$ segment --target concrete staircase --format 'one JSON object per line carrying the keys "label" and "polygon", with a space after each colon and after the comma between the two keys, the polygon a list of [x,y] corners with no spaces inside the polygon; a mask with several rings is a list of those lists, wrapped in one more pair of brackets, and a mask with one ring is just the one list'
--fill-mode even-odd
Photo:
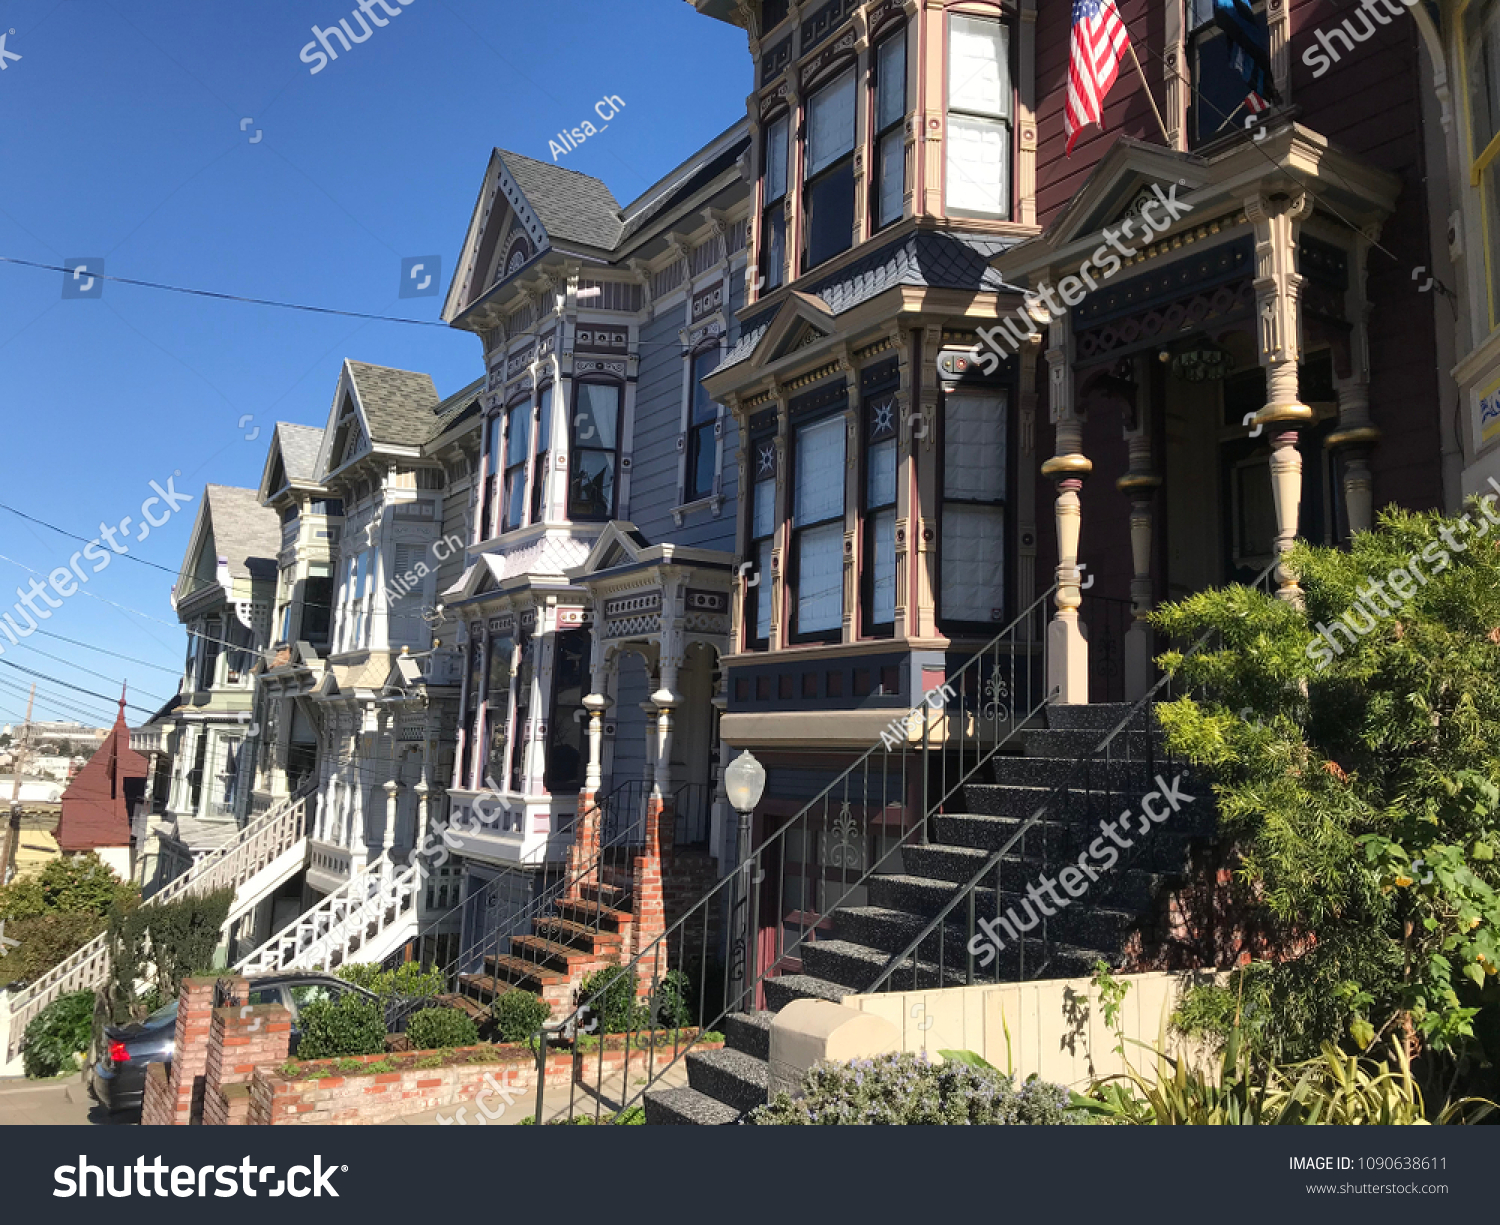
{"label": "concrete staircase", "polygon": [[[847,995],[865,993],[892,956],[901,953],[995,850],[1004,845],[1101,739],[1130,713],[1127,705],[1049,707],[1046,727],[1020,733],[1022,755],[994,757],[987,780],[968,785],[929,824],[930,845],[905,848],[898,871],[868,878],[868,904],[835,909],[831,935],[800,946],[801,972],[768,979],[762,984],[766,1010],[726,1017],[726,1048],[687,1054],[688,1087],[648,1091],[644,1097],[648,1124],[731,1124],[767,1098],[770,1025],[775,1013],[797,998],[840,1001]],[[1130,934],[1149,920],[1158,894],[1183,878],[1191,840],[1213,834],[1216,818],[1208,787],[1189,777],[1181,789],[1196,799],[1152,832],[1113,869],[1101,872],[1086,894],[1048,921],[1048,938],[1009,942],[998,958],[1001,980],[1088,976],[1098,958],[1117,965]],[[1091,761],[1083,776],[1106,792],[1073,798],[1049,813],[1048,856],[1041,856],[1042,829],[1034,827],[1006,858],[1000,909],[1019,904],[1026,883],[1081,854],[1099,834],[1098,821],[1133,808],[1158,785],[1143,763]],[[923,989],[937,986],[941,950],[944,986],[966,983],[967,906],[960,904],[942,930],[931,932],[918,951]],[[1148,709],[1113,744],[1113,755],[1137,758],[1149,743],[1160,746],[1160,732],[1147,730]],[[974,890],[977,919],[996,916],[996,890],[981,886]],[[910,959],[885,988],[911,989]],[[981,974],[976,960],[976,980],[993,981],[996,963]]]}

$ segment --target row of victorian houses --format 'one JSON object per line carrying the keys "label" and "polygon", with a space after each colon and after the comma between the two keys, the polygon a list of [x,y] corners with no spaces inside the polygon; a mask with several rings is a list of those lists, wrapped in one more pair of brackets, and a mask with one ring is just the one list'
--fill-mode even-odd
{"label": "row of victorian houses", "polygon": [[[443,315],[480,342],[476,382],[444,399],[427,375],[345,360],[324,421],[277,426],[258,490],[208,486],[173,600],[191,641],[177,702],[134,736],[169,759],[138,867],[197,856],[294,803],[305,804],[305,852],[238,920],[238,957],[388,860],[387,885],[415,860],[429,862],[417,918],[375,951],[447,958],[508,918],[493,881],[562,871],[571,847],[643,818],[708,882],[733,867],[734,835],[721,770],[734,753],[753,750],[771,778],[752,836],[770,833],[976,647],[1050,590],[1046,686],[1059,704],[1122,701],[1148,689],[1158,646],[1143,618],[1163,601],[1261,572],[1296,537],[1337,546],[1388,504],[1452,509],[1500,473],[1500,167],[1500,4],[1487,0],[1399,5],[1361,40],[1309,0],[1263,0],[1250,6],[1275,87],[1269,110],[1248,109],[1238,50],[1208,0],[1121,0],[1146,81],[1126,69],[1105,103],[1105,123],[1063,156],[1071,6],[1024,0],[690,0],[703,15],[746,29],[753,76],[745,117],[626,206],[601,181],[499,148],[489,156]],[[797,847],[809,870],[836,856],[862,867],[921,813],[906,808]],[[989,361],[982,334],[1005,317],[1020,322]],[[421,859],[434,831],[455,830],[446,854]],[[1303,54],[1315,45],[1340,52],[1322,71]],[[1055,288],[1070,310],[1037,306]]]}

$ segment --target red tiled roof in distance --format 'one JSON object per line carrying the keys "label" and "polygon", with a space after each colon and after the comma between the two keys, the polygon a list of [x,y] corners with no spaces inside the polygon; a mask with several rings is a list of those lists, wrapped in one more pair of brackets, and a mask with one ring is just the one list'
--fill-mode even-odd
{"label": "red tiled roof in distance", "polygon": [[123,693],[116,722],[104,742],[66,788],[61,799],[61,815],[54,835],[62,852],[82,852],[105,847],[128,847],[131,843],[130,804],[143,794],[149,767],[145,757],[130,749],[130,733],[125,721],[125,701]]}

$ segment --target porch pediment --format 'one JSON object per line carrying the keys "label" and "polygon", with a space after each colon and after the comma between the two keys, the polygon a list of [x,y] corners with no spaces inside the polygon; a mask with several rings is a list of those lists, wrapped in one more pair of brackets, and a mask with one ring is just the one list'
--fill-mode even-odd
{"label": "porch pediment", "polygon": [[625,565],[636,565],[641,559],[642,553],[650,547],[649,542],[636,528],[633,523],[612,520],[595,542],[576,577],[582,579]]}

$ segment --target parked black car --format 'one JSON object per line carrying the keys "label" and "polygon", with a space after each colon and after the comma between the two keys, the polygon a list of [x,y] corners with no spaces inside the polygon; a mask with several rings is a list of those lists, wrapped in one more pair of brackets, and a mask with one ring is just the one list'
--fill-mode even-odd
{"label": "parked black car", "polygon": [[[128,1025],[105,1027],[88,1076],[90,1093],[110,1114],[130,1112],[138,1114],[142,1107],[147,1063],[165,1063],[171,1068],[178,1006],[175,1000],[150,1014],[144,1021]],[[252,1004],[283,1004],[292,1014],[291,1052],[295,1054],[301,1037],[298,1020],[301,1010],[312,1002],[356,994],[376,1003],[378,996],[329,974],[317,972],[290,972],[250,979],[248,1002]]]}

